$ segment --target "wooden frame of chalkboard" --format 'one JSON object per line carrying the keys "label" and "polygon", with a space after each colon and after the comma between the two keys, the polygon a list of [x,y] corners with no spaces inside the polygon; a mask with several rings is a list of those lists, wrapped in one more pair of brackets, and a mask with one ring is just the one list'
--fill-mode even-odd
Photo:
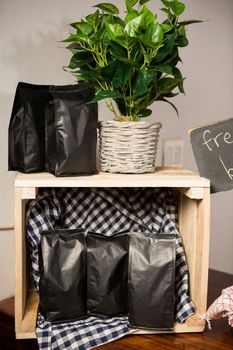
{"label": "wooden frame of chalkboard", "polygon": [[208,124],[189,130],[190,137],[193,151],[200,175],[209,179],[211,184],[211,193],[233,189],[233,117],[225,120],[215,122]]}

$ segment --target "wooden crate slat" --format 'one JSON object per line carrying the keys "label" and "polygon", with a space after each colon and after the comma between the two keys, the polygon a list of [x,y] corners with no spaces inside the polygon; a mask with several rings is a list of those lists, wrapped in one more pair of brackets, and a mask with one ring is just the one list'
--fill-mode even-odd
{"label": "wooden crate slat", "polygon": [[[18,333],[18,339],[27,339],[36,338],[35,331],[36,319],[39,300],[38,297],[38,293],[35,291],[31,291],[29,295],[25,312],[23,319],[22,325],[22,329],[20,333]],[[204,323],[198,321],[197,314],[187,319],[190,321],[183,324],[175,323],[173,331],[164,331],[142,330],[135,330],[134,334],[144,334],[179,333],[195,332],[199,332],[203,331],[204,327]]]}
{"label": "wooden crate slat", "polygon": [[15,181],[15,187],[24,187],[28,188],[33,187],[37,188],[40,187],[178,187],[182,188],[203,187],[210,187],[209,180],[199,177],[193,172],[181,169],[165,168],[157,168],[154,173],[142,174],[122,174],[100,173],[96,175],[71,177],[56,177],[48,173],[26,174],[18,174]]}
{"label": "wooden crate slat", "polygon": [[21,332],[18,332],[17,337],[19,339],[29,339],[34,338],[36,337],[35,332],[37,313],[37,312],[39,301],[38,294],[36,291],[30,290],[28,296],[25,311],[22,322]]}

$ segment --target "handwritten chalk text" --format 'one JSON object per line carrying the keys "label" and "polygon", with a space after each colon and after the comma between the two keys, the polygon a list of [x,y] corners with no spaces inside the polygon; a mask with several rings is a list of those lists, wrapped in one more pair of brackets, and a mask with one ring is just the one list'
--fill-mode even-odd
{"label": "handwritten chalk text", "polygon": [[[203,141],[202,145],[207,147],[206,148],[211,152],[220,149],[221,142],[223,142],[227,144],[232,144],[233,140],[232,135],[228,132],[221,132],[213,136],[211,130],[207,129],[206,129],[203,134]],[[230,179],[233,180],[233,168],[227,168],[227,167],[222,158],[219,154],[219,158],[220,162]]]}
{"label": "handwritten chalk text", "polygon": [[[215,136],[213,137],[207,138],[207,134],[210,136],[212,134],[210,130],[209,131],[208,129],[204,131],[203,136],[203,140],[204,140],[203,144],[204,146],[205,144],[209,151],[212,151],[214,145],[219,148],[220,147],[219,142],[219,137],[221,140],[222,138],[225,143],[229,144],[233,143],[233,141],[231,138],[231,134],[228,132],[222,133],[224,132],[219,133]],[[209,145],[211,142],[211,146]]]}

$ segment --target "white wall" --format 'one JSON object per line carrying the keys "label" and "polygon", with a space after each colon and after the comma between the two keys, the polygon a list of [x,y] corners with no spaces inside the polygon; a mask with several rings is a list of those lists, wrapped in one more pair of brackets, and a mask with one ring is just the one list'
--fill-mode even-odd
{"label": "white wall", "polygon": [[[68,63],[70,54],[59,41],[68,36],[69,30],[68,24],[77,20],[92,11],[92,6],[99,2],[95,0],[80,1],[76,0],[0,0],[0,7],[0,154],[0,226],[11,226],[13,219],[13,203],[12,186],[14,174],[7,173],[7,130],[16,86],[18,81],[37,83],[67,84],[73,81],[71,76],[63,71],[61,67]],[[184,164],[188,168],[196,170],[196,167],[187,133],[189,128],[232,116],[233,99],[231,99],[233,75],[232,65],[233,59],[233,43],[232,39],[233,27],[233,0],[186,0],[187,9],[185,17],[203,19],[208,20],[201,24],[190,26],[188,33],[190,41],[190,46],[181,50],[183,65],[182,70],[187,78],[185,82],[186,96],[179,96],[173,100],[179,109],[180,115],[179,120],[172,109],[167,105],[159,103],[153,107],[154,113],[151,119],[163,122],[161,138],[175,137],[183,137],[185,145]],[[216,194],[212,196],[212,230],[210,264],[212,268],[231,273],[233,269],[233,255],[231,251],[233,244],[233,236],[231,208],[233,207],[233,191]],[[13,294],[13,231],[0,231],[0,300]],[[102,104],[99,110],[101,119],[108,119],[112,117]],[[124,0],[115,0],[118,5],[123,9]],[[156,2],[152,1],[152,8]]]}

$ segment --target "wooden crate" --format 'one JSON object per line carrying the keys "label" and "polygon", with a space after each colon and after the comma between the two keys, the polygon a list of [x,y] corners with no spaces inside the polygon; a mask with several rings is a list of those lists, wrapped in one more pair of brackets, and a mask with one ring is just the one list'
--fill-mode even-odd
{"label": "wooden crate", "polygon": [[[207,293],[209,249],[210,219],[210,185],[209,180],[200,177],[189,170],[169,168],[157,168],[154,173],[146,174],[119,174],[99,173],[98,175],[88,176],[57,178],[52,175],[47,173],[33,174],[18,174],[15,181],[15,322],[16,336],[18,339],[35,337],[35,328],[38,304],[38,296],[31,286],[29,275],[30,263],[28,255],[25,233],[25,205],[28,200],[36,198],[38,188],[43,187],[73,187],[77,188],[86,187],[167,187],[172,188],[177,192],[179,200],[179,228],[184,244],[189,268],[190,278],[190,290],[192,299],[197,309],[197,313],[189,318],[184,324],[180,324],[176,323],[172,333],[195,332],[200,332],[204,330],[204,322],[197,322],[198,314],[204,313],[206,309]],[[137,333],[153,333],[146,331],[137,331]]]}

